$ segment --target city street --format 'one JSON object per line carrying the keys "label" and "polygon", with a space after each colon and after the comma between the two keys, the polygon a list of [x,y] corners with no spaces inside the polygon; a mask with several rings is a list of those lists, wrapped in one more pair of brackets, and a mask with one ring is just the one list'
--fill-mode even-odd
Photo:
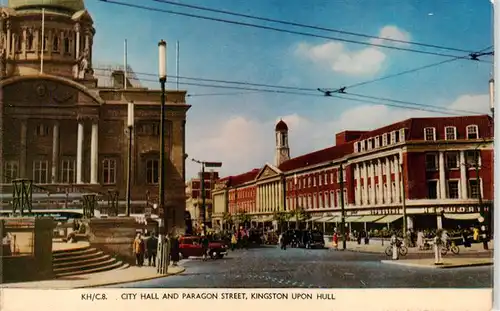
{"label": "city street", "polygon": [[[401,287],[424,288],[432,287],[437,288],[471,288],[492,287],[493,266],[446,269],[417,268],[384,264],[379,261],[387,258],[383,255],[347,251],[292,249],[283,251],[276,247],[266,247],[230,252],[229,257],[221,260],[203,262],[199,259],[192,259],[186,260],[181,263],[187,269],[184,273],[166,278],[156,279],[148,281],[124,284],[112,287],[159,288],[197,288],[201,287],[212,288],[264,288],[268,287],[277,288],[297,287],[302,288],[392,288]],[[488,256],[486,255],[464,255],[459,256]]]}

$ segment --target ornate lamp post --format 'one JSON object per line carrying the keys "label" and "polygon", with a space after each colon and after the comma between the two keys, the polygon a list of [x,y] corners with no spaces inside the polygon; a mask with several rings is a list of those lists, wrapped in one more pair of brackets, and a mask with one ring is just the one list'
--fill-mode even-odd
{"label": "ornate lamp post", "polygon": [[167,233],[167,224],[168,226],[167,217],[168,214],[165,207],[165,194],[164,196],[165,188],[165,136],[164,138],[165,126],[164,124],[165,120],[165,107],[166,97],[165,86],[167,77],[166,70],[166,43],[163,39],[158,43],[159,53],[159,80],[161,88],[161,104],[160,127],[160,145],[159,147],[160,151],[159,168],[160,172],[159,177],[159,203],[160,211],[163,210],[163,220],[164,232]]}
{"label": "ornate lamp post", "polygon": [[128,159],[127,182],[127,191],[126,196],[127,200],[126,211],[126,216],[130,218],[131,202],[131,177],[132,163],[131,165],[132,159],[132,140],[133,136],[134,118],[134,103],[129,101],[128,106],[128,116],[127,120],[128,134],[129,137],[128,142]]}

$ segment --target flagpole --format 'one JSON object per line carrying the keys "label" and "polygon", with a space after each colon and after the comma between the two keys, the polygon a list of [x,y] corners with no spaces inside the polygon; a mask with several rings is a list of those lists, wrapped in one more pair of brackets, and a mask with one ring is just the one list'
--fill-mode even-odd
{"label": "flagpole", "polygon": [[44,29],[45,25],[45,10],[46,9],[42,8],[42,26],[41,43],[41,47],[40,66],[40,74],[43,74],[43,66],[44,58],[45,40],[45,33]]}
{"label": "flagpole", "polygon": [[177,41],[176,44],[176,90],[179,90],[179,41]]}
{"label": "flagpole", "polygon": [[127,87],[127,80],[128,76],[127,71],[128,73],[127,66],[128,66],[127,61],[128,63],[127,54],[127,39],[125,39],[124,42],[124,88],[126,91]]}

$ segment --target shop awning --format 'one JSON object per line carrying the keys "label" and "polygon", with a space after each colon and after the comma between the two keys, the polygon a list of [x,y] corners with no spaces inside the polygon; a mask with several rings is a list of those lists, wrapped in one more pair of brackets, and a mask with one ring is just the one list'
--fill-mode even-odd
{"label": "shop awning", "polygon": [[378,220],[374,221],[374,223],[391,223],[403,217],[402,215],[388,215]]}
{"label": "shop awning", "polygon": [[362,217],[360,216],[348,216],[345,218],[345,222],[349,223],[350,222],[358,222],[356,221]]}
{"label": "shop awning", "polygon": [[327,217],[327,219],[325,219],[325,222],[328,223],[336,223],[341,221],[341,217],[339,216],[335,216],[331,217]]}
{"label": "shop awning", "polygon": [[361,223],[370,223],[375,222],[380,219],[385,217],[386,216],[376,215],[367,215],[365,216],[360,216],[359,218],[355,219],[354,219],[350,222]]}
{"label": "shop awning", "polygon": [[453,213],[445,213],[444,216],[445,218],[457,220],[474,220],[480,218],[480,214],[478,213],[457,214]]}
{"label": "shop awning", "polygon": [[264,217],[257,220],[259,222],[268,222],[273,220],[273,216],[264,216]]}
{"label": "shop awning", "polygon": [[306,221],[309,221],[314,222],[319,221],[317,220],[324,218],[321,216],[315,216],[317,217],[312,217]]}

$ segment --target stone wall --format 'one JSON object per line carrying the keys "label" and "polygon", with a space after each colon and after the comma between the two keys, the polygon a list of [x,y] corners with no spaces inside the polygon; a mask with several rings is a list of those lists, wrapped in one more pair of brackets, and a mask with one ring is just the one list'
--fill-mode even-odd
{"label": "stone wall", "polygon": [[143,229],[143,225],[136,222],[134,218],[116,217],[114,218],[99,219],[94,218],[89,221],[90,232],[89,233],[89,239],[91,246],[100,250],[108,254],[112,255],[125,262],[131,264],[135,263],[135,258],[133,252],[133,241],[136,235],[136,229]]}

